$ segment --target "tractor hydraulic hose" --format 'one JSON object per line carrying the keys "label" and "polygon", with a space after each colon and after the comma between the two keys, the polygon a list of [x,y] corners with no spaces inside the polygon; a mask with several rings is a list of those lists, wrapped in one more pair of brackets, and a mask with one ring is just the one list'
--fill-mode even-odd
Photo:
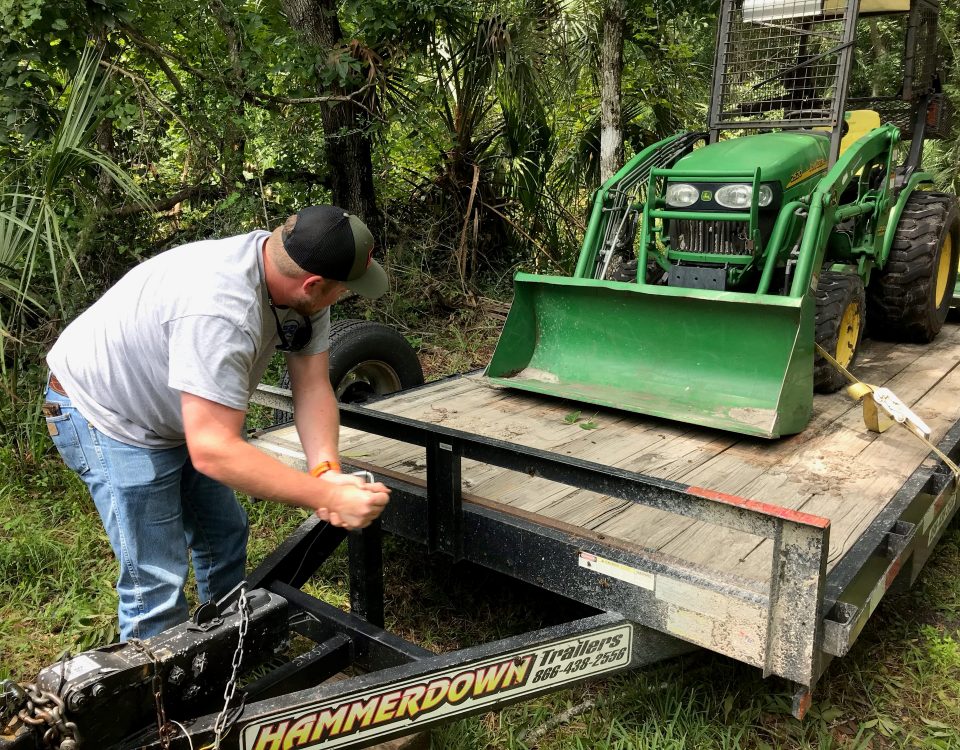
{"label": "tractor hydraulic hose", "polygon": [[762,294],[767,294],[782,246],[792,228],[797,211],[803,208],[803,204],[799,200],[794,200],[785,205],[780,212],[767,244],[767,252],[763,270],[757,293]]}
{"label": "tractor hydraulic hose", "polygon": [[647,162],[652,161],[658,152],[680,139],[690,135],[684,131],[668,137],[648,146],[637,154],[599,188],[595,194],[590,218],[574,273],[574,278],[589,278],[589,270],[593,265],[600,249],[599,242],[602,235],[604,223],[603,213],[608,201],[610,191],[633,174],[642,172]]}

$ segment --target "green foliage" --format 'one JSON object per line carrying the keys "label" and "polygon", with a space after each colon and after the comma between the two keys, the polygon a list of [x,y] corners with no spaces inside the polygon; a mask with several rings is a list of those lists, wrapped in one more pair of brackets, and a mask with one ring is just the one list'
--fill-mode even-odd
{"label": "green foliage", "polygon": [[[89,206],[84,197],[95,190],[91,185],[94,171],[109,180],[131,199],[145,203],[147,199],[137,184],[112,160],[88,145],[97,122],[106,79],[98,74],[100,55],[93,47],[84,48],[78,69],[65,88],[63,114],[49,142],[39,142],[28,150],[26,161],[0,178],[0,358],[4,409],[17,425],[6,434],[23,456],[33,456],[37,448],[37,396],[33,393],[24,398],[20,390],[22,376],[32,368],[27,358],[40,316],[53,314],[64,306],[62,272],[68,264],[77,269],[77,256],[64,225],[75,222]],[[57,305],[46,299],[46,291],[52,291]],[[28,378],[26,383],[39,387]]]}

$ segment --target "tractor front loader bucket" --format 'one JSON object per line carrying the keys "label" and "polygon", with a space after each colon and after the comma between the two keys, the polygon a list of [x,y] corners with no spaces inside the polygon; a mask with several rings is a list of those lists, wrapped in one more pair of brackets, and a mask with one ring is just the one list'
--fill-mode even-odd
{"label": "tractor front loader bucket", "polygon": [[517,274],[514,301],[485,377],[494,384],[767,438],[799,432],[806,426],[812,407],[813,333],[814,304],[811,295],[792,297],[689,289],[564,277]]}

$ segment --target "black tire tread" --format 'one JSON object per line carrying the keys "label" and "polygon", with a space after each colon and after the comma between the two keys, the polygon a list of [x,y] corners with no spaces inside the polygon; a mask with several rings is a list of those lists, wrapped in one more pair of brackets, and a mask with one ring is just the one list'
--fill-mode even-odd
{"label": "black tire tread", "polygon": [[395,346],[391,353],[392,364],[400,379],[403,389],[424,383],[422,368],[416,353],[403,336],[395,329],[387,325],[374,321],[350,319],[333,322],[330,331],[330,362],[331,376],[333,380],[339,379],[338,370],[347,369],[356,363],[344,360],[344,356],[350,361],[353,357],[353,350],[364,342],[364,338],[379,338],[383,343]]}
{"label": "black tire tread", "polygon": [[[958,251],[957,243],[960,224],[956,198],[948,194],[929,191],[917,191],[910,195],[897,226],[889,257],[883,269],[876,272],[868,291],[868,313],[873,337],[921,343],[931,342],[940,331],[949,307],[949,301],[935,309],[933,300],[940,249],[947,231],[954,234],[954,254]],[[954,271],[948,281],[948,295],[955,281]]]}
{"label": "black tire tread", "polygon": [[[845,311],[852,301],[858,300],[861,320],[859,336],[853,357],[847,368],[852,368],[856,361],[865,325],[865,294],[862,281],[858,275],[824,271],[820,276],[816,293],[815,341],[832,355],[836,350],[840,322]],[[815,352],[814,361],[814,391],[822,393],[831,393],[837,391],[847,383],[846,378],[827,360]]]}
{"label": "black tire tread", "polygon": [[[351,357],[351,346],[365,337],[374,336],[394,343],[398,346],[393,352],[398,357],[395,368],[404,389],[424,383],[423,373],[417,354],[402,335],[392,327],[375,321],[352,319],[345,319],[332,322],[329,331],[331,379],[336,379],[339,369],[349,369],[353,362],[341,362],[343,356]],[[293,421],[291,414],[280,410],[274,410],[274,424],[285,424]],[[279,384],[281,388],[290,389],[289,371],[284,367]]]}

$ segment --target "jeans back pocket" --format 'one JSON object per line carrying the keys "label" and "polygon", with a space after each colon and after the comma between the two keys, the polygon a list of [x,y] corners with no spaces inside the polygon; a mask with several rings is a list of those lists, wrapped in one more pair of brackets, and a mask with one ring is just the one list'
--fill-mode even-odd
{"label": "jeans back pocket", "polygon": [[90,469],[80,439],[77,427],[69,412],[54,416],[45,417],[49,434],[64,462],[69,468],[81,475],[87,473]]}

